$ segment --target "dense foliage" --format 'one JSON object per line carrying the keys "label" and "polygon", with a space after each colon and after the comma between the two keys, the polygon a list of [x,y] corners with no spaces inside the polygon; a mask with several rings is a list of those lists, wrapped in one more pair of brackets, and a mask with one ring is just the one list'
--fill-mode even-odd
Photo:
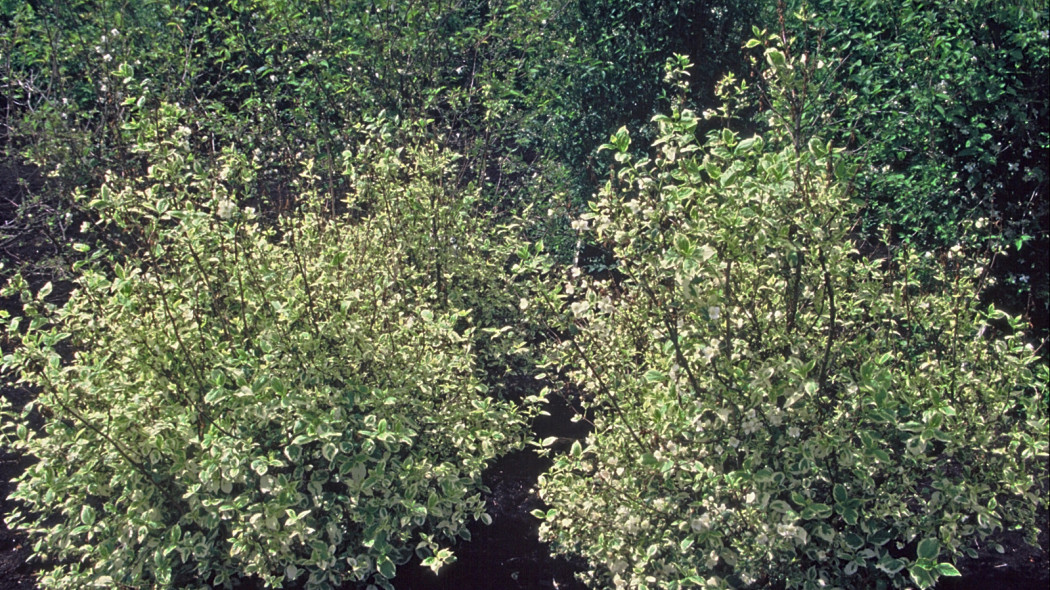
{"label": "dense foliage", "polygon": [[544,398],[513,390],[524,375],[582,403],[594,431],[583,441],[544,440],[555,464],[540,480],[542,533],[555,550],[587,562],[582,578],[596,587],[927,587],[1005,529],[1023,529],[1033,541],[1047,500],[1047,198],[1050,151],[1046,2],[625,0],[324,0],[82,0],[0,2],[0,186],[0,286],[1,377],[38,395],[25,409],[0,402],[2,442],[38,459],[19,479],[9,524],[30,534],[48,587],[389,586],[413,551],[434,571],[449,561],[472,520],[486,521],[481,472],[495,457],[525,446]]}
{"label": "dense foliage", "polygon": [[[621,588],[740,587],[930,587],[939,575],[959,575],[950,563],[1006,523],[1033,531],[1047,452],[1046,369],[1019,332],[1001,332],[1002,311],[979,306],[974,285],[983,269],[959,247],[950,251],[946,264],[916,250],[877,260],[861,257],[850,240],[857,209],[847,188],[853,170],[841,151],[812,136],[800,148],[789,118],[773,118],[768,137],[741,137],[728,128],[711,134],[704,144],[696,143],[697,114],[679,107],[658,119],[661,131],[650,160],[631,157],[627,130],[618,131],[607,146],[622,164],[576,225],[615,250],[617,275],[602,280],[574,269],[574,280],[552,286],[550,303],[563,308],[566,338],[552,347],[551,363],[583,390],[594,415],[594,431],[541,477],[541,496],[553,507],[544,513],[542,534],[560,551],[587,556],[597,585]],[[766,49],[774,89],[788,94],[799,89],[798,68],[775,43]],[[670,77],[686,75],[672,63]]]}
{"label": "dense foliage", "polygon": [[826,137],[851,150],[865,165],[855,182],[867,203],[863,236],[874,243],[887,238],[891,244],[908,243],[920,248],[945,250],[957,244],[996,255],[990,269],[998,284],[988,285],[990,298],[1018,313],[1025,313],[1044,335],[1048,325],[1048,268],[1045,255],[1050,227],[1050,185],[1046,165],[1050,152],[1050,43],[1047,38],[1050,19],[1045,3],[976,1],[897,2],[893,3],[822,0],[798,4],[802,11],[784,25],[800,38],[800,48],[831,66],[815,77],[818,94],[810,99],[807,125],[820,125]]}
{"label": "dense foliage", "polygon": [[[57,560],[41,581],[50,588],[98,585],[216,587],[253,575],[272,588],[295,580],[309,587],[328,587],[357,579],[385,586],[414,549],[435,569],[452,558],[447,546],[466,533],[467,521],[487,518],[480,498],[482,469],[491,458],[522,445],[528,411],[487,395],[473,348],[475,333],[472,314],[445,285],[485,270],[483,234],[465,198],[449,204],[440,190],[455,155],[427,142],[377,150],[367,171],[362,156],[352,158],[358,195],[350,204],[373,210],[369,215],[328,217],[308,167],[298,179],[303,210],[271,227],[262,227],[253,209],[237,207],[224,190],[223,178],[253,173],[242,156],[228,151],[222,177],[196,177],[186,157],[187,132],[179,130],[185,111],[165,106],[150,153],[151,175],[141,188],[111,179],[90,204],[128,240],[129,258],[99,251],[78,265],[77,288],[61,309],[46,302],[50,284],[33,296],[18,275],[9,287],[25,301],[24,316],[9,323],[8,333],[22,343],[3,363],[41,391],[35,402],[49,417],[44,433],[17,427],[17,446],[42,459],[27,472],[15,496],[25,506],[9,520],[38,534],[37,554]],[[472,298],[486,293],[474,280]]]}

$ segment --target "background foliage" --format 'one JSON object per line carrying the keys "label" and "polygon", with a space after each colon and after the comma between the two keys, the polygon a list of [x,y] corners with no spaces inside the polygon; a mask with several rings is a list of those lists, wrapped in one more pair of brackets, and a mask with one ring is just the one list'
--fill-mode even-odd
{"label": "background foliage", "polygon": [[1046,261],[1048,222],[1048,184],[1046,163],[1050,155],[1050,137],[1047,78],[1050,74],[1050,15],[1044,2],[903,2],[895,3],[818,1],[792,4],[800,12],[785,22],[787,32],[800,37],[800,49],[835,66],[824,70],[806,122],[823,127],[828,138],[850,149],[864,164],[856,182],[867,203],[863,236],[871,242],[905,243],[942,251],[959,243],[994,253],[986,301],[996,301],[1015,313],[1024,313],[1042,335],[1047,329],[1048,278]]}
{"label": "background foliage", "polygon": [[534,375],[561,396],[582,393],[593,436],[568,447],[544,481],[544,533],[559,551],[586,557],[593,586],[927,584],[1006,527],[1029,526],[1046,499],[1047,312],[1048,10],[1045,2],[660,1],[281,0],[0,1],[0,212],[0,274],[7,282],[3,379],[33,385],[41,395],[26,411],[4,409],[5,440],[43,460],[22,477],[14,523],[35,533],[38,554],[56,556],[47,584],[223,584],[246,580],[324,587],[344,582],[385,585],[412,550],[439,568],[471,519],[484,519],[479,472],[493,458],[522,445],[539,398],[520,399],[507,384]]}

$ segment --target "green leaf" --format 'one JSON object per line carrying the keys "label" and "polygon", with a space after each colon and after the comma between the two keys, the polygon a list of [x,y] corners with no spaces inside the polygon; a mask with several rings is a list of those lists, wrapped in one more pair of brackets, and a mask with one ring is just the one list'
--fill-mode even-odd
{"label": "green leaf", "polygon": [[668,377],[663,373],[654,369],[649,369],[644,375],[644,380],[648,383],[664,383],[668,381]]}
{"label": "green leaf", "polygon": [[811,137],[808,143],[808,149],[815,157],[822,157],[827,155],[826,143],[821,142],[819,138]]}
{"label": "green leaf", "polygon": [[819,538],[829,543],[833,542],[836,535],[835,529],[825,522],[818,522],[811,525],[812,530],[810,532],[812,536]]}
{"label": "green leaf", "polygon": [[377,568],[381,575],[382,575],[388,579],[392,579],[395,577],[396,569],[395,565],[389,557],[384,555],[377,560]]}
{"label": "green leaf", "polygon": [[934,538],[925,538],[918,543],[917,554],[919,558],[933,560],[937,558],[940,552],[940,544],[938,540]]}
{"label": "green leaf", "polygon": [[848,499],[848,495],[845,486],[839,483],[838,483],[833,486],[833,496],[836,502],[844,502]]}
{"label": "green leaf", "polygon": [[287,392],[285,385],[281,379],[275,377],[270,380],[270,385],[279,396],[284,396]]}
{"label": "green leaf", "polygon": [[888,542],[893,538],[889,531],[881,530],[868,535],[868,542],[876,546],[881,546]]}
{"label": "green leaf", "polygon": [[582,456],[582,451],[583,451],[581,443],[577,440],[578,441],[574,441],[570,450],[570,454],[574,457],[578,457]]}
{"label": "green leaf", "polygon": [[80,519],[82,523],[88,526],[93,525],[96,519],[96,512],[92,507],[88,505],[84,505],[81,510],[80,515]]}
{"label": "green leaf", "polygon": [[332,461],[335,457],[338,451],[336,445],[330,442],[323,444],[321,452],[324,458],[329,461]]}
{"label": "green leaf", "polygon": [[713,180],[718,180],[721,176],[721,169],[717,165],[709,161],[704,163],[704,169]]}
{"label": "green leaf", "polygon": [[854,533],[849,533],[844,536],[844,540],[847,545],[853,550],[857,550],[863,547],[865,543],[863,538],[858,535]]}
{"label": "green leaf", "polygon": [[911,578],[920,589],[930,588],[937,582],[933,574],[922,566],[916,565],[909,568],[909,573]]}
{"label": "green leaf", "polygon": [[890,557],[889,555],[885,555],[880,560],[877,566],[880,570],[890,574],[896,574],[905,568],[907,564],[904,560]]}
{"label": "green leaf", "polygon": [[961,573],[956,569],[954,565],[947,563],[940,563],[935,566],[935,571],[939,576],[954,577],[960,577]]}
{"label": "green leaf", "polygon": [[766,52],[767,61],[776,68],[782,68],[786,66],[786,57],[781,51],[770,48]]}
{"label": "green leaf", "polygon": [[826,504],[820,503],[814,503],[807,506],[801,513],[802,518],[807,520],[816,519],[821,519],[826,518],[832,514],[832,508]]}

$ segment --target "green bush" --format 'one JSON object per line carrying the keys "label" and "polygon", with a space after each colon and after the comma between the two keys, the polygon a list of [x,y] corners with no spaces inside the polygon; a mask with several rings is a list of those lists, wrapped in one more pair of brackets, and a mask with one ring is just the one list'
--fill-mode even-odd
{"label": "green bush", "polygon": [[235,199],[226,182],[255,174],[246,157],[229,151],[221,174],[203,175],[188,152],[183,110],[168,105],[144,124],[138,148],[151,162],[148,179],[109,178],[90,204],[123,240],[118,256],[99,249],[78,265],[76,289],[61,309],[48,302],[50,284],[34,295],[18,275],[7,289],[22,296],[25,314],[6,321],[8,336],[19,344],[2,364],[41,392],[32,405],[46,420],[41,433],[26,427],[27,415],[5,415],[5,432],[17,448],[39,459],[21,477],[13,498],[22,503],[7,522],[33,535],[35,552],[48,566],[40,581],[45,587],[227,587],[252,577],[273,588],[286,583],[316,588],[367,581],[385,588],[414,549],[434,570],[454,558],[449,550],[472,520],[485,520],[480,473],[492,458],[523,445],[529,410],[486,394],[473,346],[483,338],[455,288],[467,269],[483,269],[483,219],[443,189],[455,155],[428,141],[403,138],[402,149],[386,145],[377,122],[357,155],[347,155],[354,187],[345,216],[329,216],[308,161],[297,179],[302,209],[269,227]]}
{"label": "green bush", "polygon": [[[941,258],[915,250],[879,260],[861,257],[851,239],[859,208],[847,189],[855,171],[844,154],[784,117],[773,117],[767,136],[741,137],[728,128],[711,134],[702,146],[694,139],[699,117],[678,103],[671,115],[655,118],[661,130],[650,160],[631,157],[627,130],[616,133],[606,147],[620,163],[615,179],[608,182],[575,225],[615,251],[618,264],[613,277],[601,280],[576,270],[568,283],[551,286],[547,302],[563,311],[562,340],[550,349],[551,359],[584,393],[595,429],[540,478],[542,536],[559,552],[586,557],[594,586],[623,588],[740,587],[930,587],[940,575],[958,575],[951,563],[1003,527],[1022,528],[1033,541],[1038,529],[1034,510],[1043,503],[1048,424],[1045,400],[1048,371],[1005,313],[979,305],[975,293],[983,263],[957,247]],[[802,59],[773,44],[765,52],[776,105],[785,105],[805,86]],[[684,58],[668,74],[683,89]]]}
{"label": "green bush", "polygon": [[990,269],[998,284],[987,279],[988,300],[1025,315],[1046,337],[1047,311],[1048,185],[1050,151],[1050,92],[1045,81],[1050,73],[1050,47],[1047,43],[1050,14],[1046,2],[1005,3],[983,0],[962,3],[943,0],[893,2],[806,0],[788,3],[801,10],[785,17],[786,35],[798,35],[798,45],[815,59],[837,64],[821,72],[819,95],[810,99],[809,123],[821,126],[824,137],[851,150],[863,164],[855,181],[866,203],[862,233],[871,242],[883,241],[882,229],[889,228],[891,246],[904,242],[923,249],[944,250],[954,245],[983,246],[998,254]]}

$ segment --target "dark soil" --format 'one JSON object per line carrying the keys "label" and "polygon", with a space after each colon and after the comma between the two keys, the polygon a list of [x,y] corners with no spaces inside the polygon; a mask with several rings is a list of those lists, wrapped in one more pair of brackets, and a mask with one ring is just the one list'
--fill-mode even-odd
{"label": "dark soil", "polygon": [[[414,559],[400,568],[394,581],[396,587],[414,590],[549,590],[583,590],[587,587],[575,579],[574,574],[584,568],[584,564],[550,557],[550,546],[538,540],[539,521],[530,514],[533,509],[544,508],[535,491],[538,476],[551,466],[551,459],[539,457],[533,450],[523,450],[503,457],[485,472],[484,481],[491,491],[486,500],[489,513],[494,521],[488,526],[476,522],[470,529],[472,540],[454,549],[458,561],[443,568],[437,576]],[[571,422],[575,409],[565,399],[553,397],[548,408],[550,416],[539,417],[534,424],[534,434],[540,439],[555,436],[566,442],[583,438],[590,428],[585,422]]]}
{"label": "dark soil", "polygon": [[[34,576],[35,568],[27,562],[31,554],[29,545],[24,534],[9,530],[4,519],[14,507],[14,503],[7,500],[15,485],[10,481],[24,471],[31,463],[29,458],[17,454],[5,446],[0,446],[0,518],[0,538],[0,590],[30,589],[36,587]],[[24,389],[12,387],[5,383],[0,383],[1,393],[19,407],[24,406],[30,399],[30,393]]]}
{"label": "dark soil", "polygon": [[420,590],[438,590],[447,589],[480,590],[503,589],[511,590],[586,589],[584,585],[574,579],[574,574],[579,568],[569,561],[550,557],[550,548],[537,539],[539,523],[529,512],[542,506],[533,489],[538,474],[550,466],[549,460],[539,458],[531,449],[506,456],[488,471],[485,478],[492,492],[488,499],[489,512],[494,518],[490,526],[478,524],[470,528],[472,540],[454,549],[458,561],[443,568],[437,576],[414,559],[400,568],[394,582],[397,588]]}

